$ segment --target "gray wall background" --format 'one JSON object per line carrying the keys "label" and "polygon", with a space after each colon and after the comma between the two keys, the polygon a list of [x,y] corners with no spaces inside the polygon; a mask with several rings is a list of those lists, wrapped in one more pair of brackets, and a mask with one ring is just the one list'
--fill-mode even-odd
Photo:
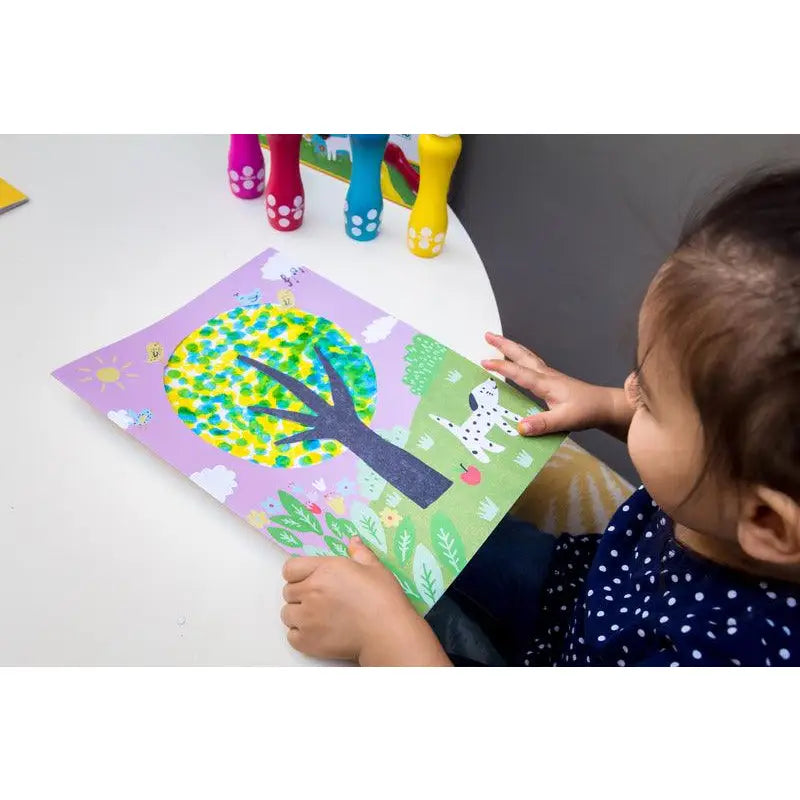
{"label": "gray wall background", "polygon": [[[558,369],[593,383],[621,385],[633,362],[638,307],[653,273],[672,247],[685,216],[695,202],[724,182],[759,164],[800,160],[800,135],[686,135],[682,136],[466,135],[450,203],[469,232],[487,268],[493,286],[506,335],[526,344]],[[576,434],[575,439],[633,481],[636,477],[624,445],[597,431]]]}

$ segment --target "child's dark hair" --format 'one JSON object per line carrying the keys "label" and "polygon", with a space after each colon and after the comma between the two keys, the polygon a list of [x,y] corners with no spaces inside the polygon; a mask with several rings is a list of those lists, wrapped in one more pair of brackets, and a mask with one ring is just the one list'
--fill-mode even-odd
{"label": "child's dark hair", "polygon": [[658,275],[650,292],[658,328],[667,334],[684,382],[698,410],[703,427],[708,471],[739,486],[764,485],[800,501],[800,166],[787,169],[752,173],[705,211],[694,216],[685,227],[675,251]]}

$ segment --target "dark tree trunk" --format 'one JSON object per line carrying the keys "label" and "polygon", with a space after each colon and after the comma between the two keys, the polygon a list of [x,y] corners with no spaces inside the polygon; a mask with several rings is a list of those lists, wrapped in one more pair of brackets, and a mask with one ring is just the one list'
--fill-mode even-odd
{"label": "dark tree trunk", "polygon": [[357,419],[357,426],[348,426],[338,431],[335,438],[390,484],[424,510],[452,486],[452,481],[404,449],[388,441]]}

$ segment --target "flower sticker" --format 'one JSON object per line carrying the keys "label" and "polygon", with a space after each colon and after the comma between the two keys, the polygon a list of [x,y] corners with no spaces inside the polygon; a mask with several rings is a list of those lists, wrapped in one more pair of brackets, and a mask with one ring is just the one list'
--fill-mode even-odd
{"label": "flower sticker", "polygon": [[403,518],[403,517],[394,510],[388,507],[385,507],[379,516],[383,527],[392,528],[398,527]]}
{"label": "flower sticker", "polygon": [[271,497],[268,498],[260,504],[262,509],[264,509],[270,515],[282,513],[283,511],[282,506],[277,499]]}
{"label": "flower sticker", "polygon": [[266,514],[262,511],[253,509],[247,514],[246,520],[250,525],[259,530],[261,530],[267,524],[268,520]]}
{"label": "flower sticker", "polygon": [[344,496],[348,496],[354,493],[355,489],[354,485],[349,479],[343,479],[338,482],[336,487],[339,493]]}

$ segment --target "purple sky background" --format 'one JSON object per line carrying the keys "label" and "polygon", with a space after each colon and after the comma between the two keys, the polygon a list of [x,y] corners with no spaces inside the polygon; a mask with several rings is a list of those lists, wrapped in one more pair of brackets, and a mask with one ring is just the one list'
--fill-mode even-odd
{"label": "purple sky background", "polygon": [[[210,319],[238,305],[234,294],[261,290],[263,302],[277,303],[277,292],[287,287],[283,280],[266,280],[260,269],[278,250],[269,248],[166,318],[128,337],[93,352],[55,370],[52,375],[105,416],[111,410],[130,409],[137,412],[149,407],[154,417],[145,427],[129,426],[127,432],[186,475],[221,464],[236,473],[237,487],[227,499],[225,505],[242,517],[293,481],[310,491],[312,482],[322,477],[330,489],[344,478],[355,482],[358,459],[349,451],[315,466],[289,469],[271,468],[234,457],[197,437],[179,418],[168,401],[162,382],[165,363],[178,344],[190,333]],[[298,309],[329,319],[347,331],[366,351],[373,363],[377,379],[376,411],[371,424],[372,429],[387,429],[397,425],[409,428],[418,400],[403,382],[405,348],[417,331],[399,320],[385,340],[366,345],[361,334],[367,325],[386,313],[304,267],[305,271],[290,280]],[[107,364],[116,356],[115,367],[132,361],[126,372],[138,374],[138,378],[123,379],[124,391],[110,383],[102,393],[98,380],[80,382],[88,373],[78,371],[81,367],[98,368],[97,355]],[[146,344],[157,341],[164,345],[165,355],[161,363],[147,363]],[[315,543],[315,536],[303,535],[303,540]]]}

